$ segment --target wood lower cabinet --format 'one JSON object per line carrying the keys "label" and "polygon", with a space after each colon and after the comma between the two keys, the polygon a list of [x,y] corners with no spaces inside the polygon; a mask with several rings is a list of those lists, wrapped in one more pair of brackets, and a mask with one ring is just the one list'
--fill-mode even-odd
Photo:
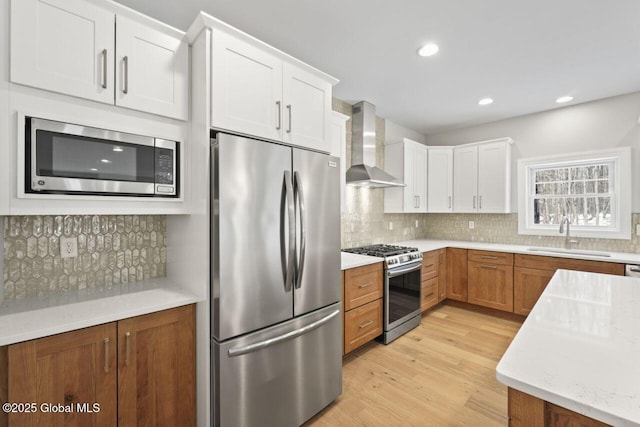
{"label": "wood lower cabinet", "polygon": [[[39,427],[76,426],[195,426],[195,307],[191,305],[10,345],[0,348],[0,398],[5,402],[35,402],[38,410],[31,413],[0,413],[0,426],[35,426]],[[71,412],[45,412],[40,408],[43,404],[72,408]],[[94,407],[94,403],[99,404],[99,411]]]}
{"label": "wood lower cabinet", "polygon": [[381,298],[344,313],[345,315],[345,325],[344,348],[345,354],[348,353],[382,334],[382,329],[383,303]]}
{"label": "wood lower cabinet", "polygon": [[143,425],[156,426],[196,426],[195,400],[195,311],[192,305],[123,320],[118,322],[118,427]]}
{"label": "wood lower cabinet", "polygon": [[[2,386],[7,388],[3,402],[22,403],[35,403],[36,407],[29,413],[18,413],[2,414],[5,419],[0,425],[45,427],[64,426],[117,426],[117,392],[116,323],[101,325],[11,345],[4,347],[7,357],[3,362],[1,369],[4,373]],[[77,405],[88,404],[93,411],[93,403],[99,403],[99,413],[82,413]],[[48,405],[71,408],[72,412],[48,412],[40,405]]]}
{"label": "wood lower cabinet", "polygon": [[467,300],[467,283],[468,279],[467,262],[467,249],[451,248],[446,248],[446,257],[447,271],[446,298],[466,302]]}
{"label": "wood lower cabinet", "polygon": [[624,275],[624,264],[608,262],[552,257],[545,256],[516,254],[514,258],[514,314],[528,315],[539,298],[557,269],[575,270],[598,273],[618,275]]}
{"label": "wood lower cabinet", "polygon": [[606,427],[609,425],[543,400],[509,387],[508,390],[508,423],[509,427]]}
{"label": "wood lower cabinet", "polygon": [[524,315],[528,315],[546,287],[556,270],[547,270],[518,267],[516,266],[514,270],[514,313]]}
{"label": "wood lower cabinet", "polygon": [[382,324],[383,318],[383,262],[350,269],[343,271],[343,295],[344,317],[343,326],[344,330],[343,339],[343,354],[348,353],[382,334],[383,330]]}
{"label": "wood lower cabinet", "polygon": [[513,311],[513,254],[509,253],[488,251],[468,250],[468,302],[470,303],[505,311]]}
{"label": "wood lower cabinet", "polygon": [[446,249],[441,249],[423,253],[421,279],[421,311],[423,312],[436,305],[446,298]]}

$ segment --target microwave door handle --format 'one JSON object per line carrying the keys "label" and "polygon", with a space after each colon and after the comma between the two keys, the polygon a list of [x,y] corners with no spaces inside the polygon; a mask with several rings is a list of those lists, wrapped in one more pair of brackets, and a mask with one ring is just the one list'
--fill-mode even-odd
{"label": "microwave door handle", "polygon": [[295,256],[295,245],[296,241],[295,230],[295,204],[293,186],[290,171],[285,171],[284,175],[286,195],[286,207],[288,223],[287,238],[288,236],[288,252],[286,264],[285,289],[286,292],[290,292],[294,278]]}
{"label": "microwave door handle", "polygon": [[304,198],[304,193],[299,172],[295,171],[294,174],[294,182],[295,198],[297,203],[297,207],[299,207],[298,213],[300,220],[300,254],[298,263],[296,285],[296,289],[301,288],[306,254],[306,226],[305,215],[306,217]]}

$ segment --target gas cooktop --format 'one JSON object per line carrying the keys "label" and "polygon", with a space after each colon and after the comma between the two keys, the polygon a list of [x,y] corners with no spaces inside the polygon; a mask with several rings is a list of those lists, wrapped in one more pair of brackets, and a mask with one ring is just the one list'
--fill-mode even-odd
{"label": "gas cooktop", "polygon": [[417,248],[392,245],[376,244],[372,245],[347,249],[343,249],[344,252],[348,252],[362,255],[366,255],[378,257],[387,257],[395,255],[410,253],[415,252],[419,252]]}

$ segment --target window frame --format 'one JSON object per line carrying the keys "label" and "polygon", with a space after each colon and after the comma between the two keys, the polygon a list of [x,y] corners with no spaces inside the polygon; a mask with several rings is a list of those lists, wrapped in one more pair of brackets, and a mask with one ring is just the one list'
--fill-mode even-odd
{"label": "window frame", "polygon": [[619,239],[631,240],[631,147],[621,147],[619,148],[587,152],[579,154],[568,154],[522,159],[518,159],[518,234],[560,237],[559,226],[534,224],[533,219],[534,182],[532,178],[536,170],[547,168],[571,167],[586,164],[613,162],[614,169],[610,179],[614,187],[613,203],[611,208],[612,226],[602,227],[571,225],[571,235],[575,237]]}

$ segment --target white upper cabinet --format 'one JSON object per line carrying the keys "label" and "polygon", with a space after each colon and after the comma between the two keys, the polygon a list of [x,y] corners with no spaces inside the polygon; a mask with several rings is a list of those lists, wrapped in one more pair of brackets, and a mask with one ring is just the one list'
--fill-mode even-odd
{"label": "white upper cabinet", "polygon": [[331,125],[331,101],[332,87],[329,82],[316,76],[297,66],[284,62],[283,67],[283,99],[286,128],[284,134],[284,141],[291,144],[321,151],[330,151],[331,147],[330,129]]}
{"label": "white upper cabinet", "polygon": [[390,187],[384,189],[384,213],[422,213],[427,212],[427,146],[404,137],[404,142],[385,146],[385,163],[384,170],[393,176],[403,181],[407,185],[404,187]]}
{"label": "white upper cabinet", "polygon": [[305,148],[326,152],[331,151],[331,106],[332,86],[336,80],[240,32],[236,33],[227,26],[224,31],[212,29],[211,123],[214,128],[270,139]]}
{"label": "white upper cabinet", "polygon": [[428,212],[439,213],[453,212],[453,147],[428,147],[427,188],[427,202]]}
{"label": "white upper cabinet", "polygon": [[188,43],[181,39],[162,33],[123,16],[117,16],[116,21],[116,105],[184,120],[188,120],[188,96],[189,90]]}
{"label": "white upper cabinet", "polygon": [[17,83],[110,104],[114,103],[113,69],[114,53],[114,16],[113,12],[83,0],[12,0],[11,5],[11,81]]}
{"label": "white upper cabinet", "polygon": [[454,172],[453,211],[462,213],[467,212],[490,213],[510,213],[511,149],[512,140],[508,137],[496,140],[493,140],[454,148]]}
{"label": "white upper cabinet", "polygon": [[454,148],[453,152],[454,156],[454,198],[453,202],[454,212],[464,213],[465,212],[477,212],[477,191],[478,169],[478,147],[474,145]]}
{"label": "white upper cabinet", "polygon": [[12,0],[11,5],[11,82],[113,105],[117,105],[150,113],[184,120],[188,118],[189,71],[188,44],[177,30],[161,31],[146,23],[142,16],[135,20],[119,15],[116,22],[116,9],[110,10],[106,1],[104,7],[82,0]]}
{"label": "white upper cabinet", "polygon": [[282,102],[282,63],[281,59],[249,43],[220,31],[214,31],[212,38],[212,43],[211,116],[212,127],[281,141],[284,124]]}

